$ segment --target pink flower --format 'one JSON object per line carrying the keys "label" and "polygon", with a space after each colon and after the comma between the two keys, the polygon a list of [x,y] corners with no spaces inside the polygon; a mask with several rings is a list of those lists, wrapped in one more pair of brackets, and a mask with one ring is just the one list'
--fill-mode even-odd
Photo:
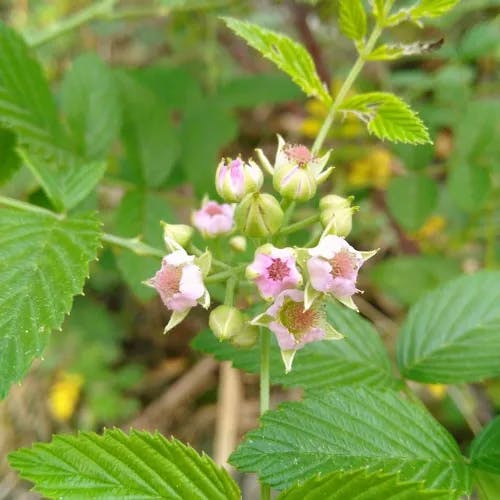
{"label": "pink flower", "polygon": [[345,298],[350,297],[357,292],[356,283],[359,269],[367,258],[360,252],[356,250],[351,246],[341,237],[334,235],[327,235],[320,240],[319,244],[308,252],[311,257],[307,261],[307,267],[310,279],[310,284],[314,290],[325,293],[329,293],[339,298]]}
{"label": "pink flower", "polygon": [[216,189],[218,193],[224,200],[232,202],[240,201],[247,194],[258,191],[261,187],[263,183],[263,176],[262,172],[256,163],[250,160],[246,163],[241,160],[241,158],[237,158],[233,160],[229,159],[224,159],[220,162],[216,172]]}
{"label": "pink flower", "polygon": [[198,265],[194,263],[194,257],[187,254],[185,250],[179,249],[163,257],[161,268],[152,278],[144,283],[156,289],[166,307],[174,312],[166,328],[165,333],[185,318],[191,308],[200,303],[206,308],[209,306],[210,299],[207,291],[204,285],[202,271]]}
{"label": "pink flower", "polygon": [[289,248],[278,249],[268,243],[256,250],[254,261],[247,268],[247,277],[254,280],[263,298],[268,300],[280,294],[283,290],[295,288],[302,283],[302,278],[296,266],[296,258],[293,249]]}
{"label": "pink flower", "polygon": [[203,202],[200,210],[194,212],[192,219],[194,226],[201,232],[204,237],[215,237],[221,234],[226,234],[232,230],[234,223],[234,206],[227,204],[220,204],[214,201],[207,200]]}
{"label": "pink flower", "polygon": [[289,289],[280,293],[276,298],[272,306],[268,308],[266,312],[253,319],[252,324],[267,326],[276,336],[285,366],[286,372],[291,370],[293,360],[296,351],[302,348],[308,343],[324,339],[339,339],[344,337],[326,322],[326,314],[320,303],[316,302],[307,310],[304,304],[304,291]]}

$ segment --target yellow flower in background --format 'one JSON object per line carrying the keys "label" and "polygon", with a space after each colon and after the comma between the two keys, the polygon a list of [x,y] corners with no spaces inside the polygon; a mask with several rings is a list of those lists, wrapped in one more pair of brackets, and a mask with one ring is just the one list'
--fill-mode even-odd
{"label": "yellow flower in background", "polygon": [[433,397],[438,400],[442,400],[446,395],[448,387],[447,385],[441,384],[428,384],[427,387],[428,390]]}
{"label": "yellow flower in background", "polygon": [[[328,107],[318,100],[312,99],[306,103],[305,108],[307,112],[307,116],[301,124],[301,131],[304,136],[313,139],[317,136],[326,116],[328,112]],[[329,135],[344,138],[352,138],[360,136],[365,132],[363,123],[352,114],[346,114],[342,120],[338,120],[335,125],[330,131]],[[340,89],[342,82],[338,80],[333,80],[330,87],[331,92],[334,97]],[[349,92],[347,96],[353,95],[353,92]]]}
{"label": "yellow flower in background", "polygon": [[413,238],[420,241],[427,240],[441,233],[446,225],[446,221],[443,216],[437,215],[431,215],[427,220],[421,228],[413,234]]}
{"label": "yellow flower in background", "polygon": [[82,386],[84,382],[84,378],[79,374],[64,372],[60,372],[57,377],[56,380],[52,386],[49,395],[49,408],[52,415],[58,420],[62,422],[66,422],[71,418],[75,411],[80,395]]}
{"label": "yellow flower in background", "polygon": [[383,189],[387,186],[392,173],[391,168],[392,155],[387,149],[379,146],[370,149],[366,156],[351,163],[348,173],[347,178],[350,185],[355,188],[372,187]]}

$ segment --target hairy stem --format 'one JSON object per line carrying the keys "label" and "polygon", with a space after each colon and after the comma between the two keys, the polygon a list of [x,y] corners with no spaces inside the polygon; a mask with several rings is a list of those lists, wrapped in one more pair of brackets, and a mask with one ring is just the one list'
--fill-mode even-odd
{"label": "hairy stem", "polygon": [[[263,414],[269,409],[270,393],[269,361],[270,347],[270,336],[268,331],[264,328],[260,326],[260,414]],[[270,487],[261,483],[261,500],[270,500]]]}
{"label": "hairy stem", "polygon": [[138,255],[145,256],[150,256],[162,258],[166,254],[165,250],[158,249],[144,243],[137,238],[124,238],[110,234],[104,233],[102,237],[103,241],[112,245],[117,246],[128,249],[132,251]]}
{"label": "hairy stem", "polygon": [[281,235],[286,235],[300,230],[306,228],[319,221],[320,217],[320,213],[307,217],[307,218],[285,227],[278,233]]}
{"label": "hairy stem", "polygon": [[372,52],[376,42],[382,32],[382,28],[377,24],[371,34],[367,42],[350,71],[334,101],[316,138],[312,148],[312,153],[317,154],[323,145],[325,138],[333,123],[335,115],[345,98],[363,67],[366,61],[365,57]]}

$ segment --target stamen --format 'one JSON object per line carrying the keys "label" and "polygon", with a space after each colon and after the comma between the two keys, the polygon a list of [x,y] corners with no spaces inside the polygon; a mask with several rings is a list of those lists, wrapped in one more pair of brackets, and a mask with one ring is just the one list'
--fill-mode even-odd
{"label": "stamen", "polygon": [[352,255],[346,250],[342,250],[333,257],[330,262],[332,268],[331,275],[335,278],[339,277],[346,278],[350,278],[357,269],[357,267]]}
{"label": "stamen", "polygon": [[301,302],[296,302],[291,300],[287,300],[282,307],[280,313],[280,321],[289,331],[297,341],[300,341],[302,338],[310,329],[316,325],[319,319],[319,313],[314,307],[307,310],[304,309],[304,304]]}
{"label": "stamen", "polygon": [[180,282],[182,275],[182,268],[175,266],[166,264],[162,269],[158,278],[157,283],[157,287],[170,296],[174,295],[174,294],[179,292],[179,288]]}
{"label": "stamen", "polygon": [[284,151],[288,158],[295,161],[301,165],[305,165],[313,159],[313,157],[311,153],[307,147],[303,145],[289,145]]}
{"label": "stamen", "polygon": [[272,258],[272,264],[267,267],[267,271],[268,277],[274,281],[281,281],[285,278],[290,275],[290,270],[286,263],[281,260],[282,259],[276,258]]}

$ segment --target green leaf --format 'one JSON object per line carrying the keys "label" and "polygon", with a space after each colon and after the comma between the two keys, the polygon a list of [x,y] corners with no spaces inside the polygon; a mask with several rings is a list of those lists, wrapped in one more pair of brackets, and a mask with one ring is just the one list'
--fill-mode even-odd
{"label": "green leaf", "polygon": [[122,133],[126,154],[126,159],[130,167],[136,173],[134,181],[149,187],[158,187],[166,180],[174,165],[179,153],[177,135],[171,121],[169,112],[164,104],[155,94],[128,75],[120,72],[119,79],[122,92],[124,120]]}
{"label": "green leaf", "polygon": [[456,203],[458,207],[468,212],[477,212],[481,210],[491,191],[492,186],[490,173],[484,168],[473,166],[462,162],[451,168],[448,179],[448,188],[452,197]]}
{"label": "green leaf", "polygon": [[354,96],[345,100],[342,104],[340,110],[346,112],[351,112],[367,124],[368,131],[383,140],[388,140],[394,142],[401,142],[413,144],[423,144],[432,142],[424,124],[415,112],[401,99],[393,94],[380,92],[372,92]]}
{"label": "green leaf", "polygon": [[316,399],[307,399],[303,402],[285,403],[277,410],[266,413],[261,419],[261,427],[247,434],[245,440],[230,458],[231,463],[243,472],[256,472],[264,483],[281,490],[319,473],[324,474],[335,471],[353,471],[361,468],[388,473],[399,472],[401,480],[424,481],[428,488],[468,491],[469,487],[468,469],[456,443],[448,432],[421,406],[401,398],[397,392],[372,389],[343,387],[329,393],[323,393]]}
{"label": "green leaf", "polygon": [[443,15],[453,8],[460,0],[421,0],[418,4],[410,10],[410,15],[413,20],[417,20],[423,18],[432,18],[439,17]]}
{"label": "green leaf", "polygon": [[475,437],[472,443],[470,452],[471,462],[472,466],[485,471],[496,474],[500,474],[500,416],[497,416],[483,429],[479,435]]}
{"label": "green leaf", "polygon": [[379,472],[371,473],[363,469],[349,472],[339,471],[314,477],[281,493],[276,500],[380,500],[384,499],[399,500],[439,499],[444,500],[457,497],[454,493],[447,491],[430,490],[423,487],[422,483],[416,482],[402,482],[397,474],[383,474]]}
{"label": "green leaf", "polygon": [[[327,304],[328,321],[346,337],[339,341],[322,341],[309,344],[299,351],[295,357],[292,371],[288,375],[284,373],[280,352],[273,335],[271,354],[271,383],[291,387],[302,387],[309,391],[322,391],[329,388],[361,384],[374,387],[398,387],[399,382],[392,373],[390,361],[386,350],[374,328],[358,314],[339,304],[331,302]],[[252,373],[258,373],[260,368],[259,353],[258,346],[251,349],[237,349],[228,342],[221,342],[208,329],[197,336],[192,343],[193,348],[213,355],[219,360],[231,360],[234,366]]]}
{"label": "green leaf", "polygon": [[500,22],[497,18],[489,22],[478,24],[472,27],[465,32],[459,47],[459,55],[462,60],[469,61],[473,61],[487,56],[491,54],[493,56],[500,46],[500,41],[498,35],[500,27]]}
{"label": "green leaf", "polygon": [[225,17],[224,21],[229,28],[239,36],[246,40],[249,45],[258,51],[266,58],[270,60],[291,77],[294,82],[310,97],[315,97],[327,104],[331,104],[331,98],[327,90],[321,81],[316,71],[313,60],[307,50],[299,43],[282,34],[266,29],[254,24]]}
{"label": "green leaf", "polygon": [[16,152],[16,136],[10,131],[6,129],[0,128],[0,156],[1,160],[0,167],[0,185],[1,185],[8,181],[21,166],[20,158]]}
{"label": "green leaf", "polygon": [[132,430],[129,435],[118,429],[106,430],[102,436],[90,432],[80,433],[76,436],[56,435],[51,442],[17,450],[9,455],[9,463],[24,478],[34,482],[36,491],[48,497],[78,500],[82,498],[103,499],[157,499],[161,498],[178,499],[205,499],[236,500],[240,498],[238,487],[226,471],[219,467],[206,455],[200,455],[193,449],[174,439],[168,441],[158,433],[153,434]]}
{"label": "green leaf", "polygon": [[339,9],[339,17],[340,27],[344,34],[351,39],[357,41],[362,41],[366,34],[367,25],[366,14],[361,0],[340,0]]}
{"label": "green leaf", "polygon": [[118,135],[121,123],[121,112],[118,91],[111,71],[96,54],[85,54],[77,58],[73,63],[70,70],[66,73],[62,83],[61,94],[62,107],[74,137],[77,150],[81,156],[90,159],[98,159],[104,157],[115,139]]}
{"label": "green leaf", "polygon": [[374,16],[379,20],[383,19],[384,15],[386,0],[369,0]]}
{"label": "green leaf", "polygon": [[413,306],[402,328],[398,341],[397,352],[398,364],[403,374],[408,378],[422,382],[437,383],[455,383],[479,381],[486,378],[500,375],[500,272],[490,271],[483,271],[473,275],[460,277],[442,286],[425,296]]}
{"label": "green leaf", "polygon": [[500,490],[500,475],[496,474],[489,473],[483,470],[473,470],[473,476],[475,483],[476,488],[478,491],[480,500],[498,500],[498,493]]}
{"label": "green leaf", "polygon": [[180,135],[182,151],[180,159],[180,166],[200,197],[207,193],[215,196],[215,186],[214,177],[218,162],[220,158],[221,149],[237,137],[238,125],[233,115],[216,99],[208,99],[189,110],[182,123]]}
{"label": "green leaf", "polygon": [[[115,227],[115,232],[122,237],[140,237],[147,243],[160,248],[165,248],[160,221],[174,221],[173,217],[165,199],[159,195],[148,191],[137,190],[128,192],[123,198],[116,214]],[[138,298],[145,301],[155,297],[156,293],[152,288],[145,286],[142,282],[152,277],[160,267],[160,259],[156,257],[150,257],[140,256],[126,249],[115,248],[116,262],[123,279]]]}
{"label": "green leaf", "polygon": [[376,285],[392,298],[406,305],[411,305],[427,292],[435,288],[439,285],[459,275],[461,271],[459,263],[447,257],[435,255],[421,255],[417,256],[399,256],[386,259],[372,266],[371,271],[371,277]]}
{"label": "green leaf", "polygon": [[395,218],[406,230],[411,231],[418,230],[432,213],[437,205],[438,197],[438,188],[436,182],[423,174],[415,173],[411,173],[408,175],[402,176],[392,179],[388,187],[387,194],[387,203],[392,214]]}
{"label": "green leaf", "polygon": [[88,274],[88,262],[95,259],[99,241],[99,222],[91,216],[61,218],[49,212],[32,212],[10,208],[1,208],[0,213],[0,314],[2,327],[0,331],[0,397],[4,396],[12,383],[20,380],[35,357],[41,355],[52,330],[61,326],[65,315],[69,312],[74,295],[81,293],[84,281]]}

